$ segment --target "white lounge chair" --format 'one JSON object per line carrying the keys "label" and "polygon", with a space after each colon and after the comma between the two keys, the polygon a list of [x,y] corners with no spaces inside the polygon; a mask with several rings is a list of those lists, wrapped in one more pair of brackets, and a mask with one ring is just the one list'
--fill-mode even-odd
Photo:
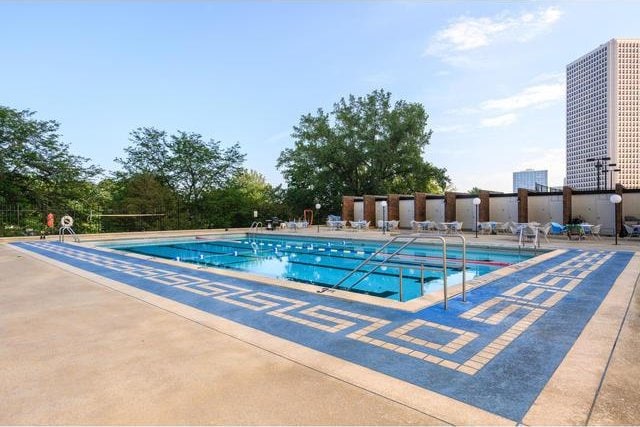
{"label": "white lounge chair", "polygon": [[601,240],[600,231],[602,224],[599,224],[592,227],[591,226],[591,231],[590,233],[593,238],[596,239]]}
{"label": "white lounge chair", "polygon": [[623,224],[624,227],[627,233],[627,237],[631,238],[632,237],[640,237],[640,231],[629,225],[625,224]]}
{"label": "white lounge chair", "polygon": [[493,230],[493,226],[491,222],[484,222],[479,224],[479,230],[481,233],[482,234],[492,234]]}
{"label": "white lounge chair", "polygon": [[438,234],[448,234],[449,232],[449,227],[446,227],[448,226],[444,224],[439,222],[436,222],[435,225],[435,230],[436,230]]}
{"label": "white lounge chair", "polygon": [[511,224],[508,220],[507,222],[501,223],[497,223],[496,228],[496,232],[499,234],[507,234],[510,232],[511,232],[509,227],[510,227]]}
{"label": "white lounge chair", "polygon": [[538,227],[529,225],[524,225],[526,226],[520,228],[519,239],[519,246],[524,246],[528,243],[532,243],[534,247],[539,247],[538,232]]}
{"label": "white lounge chair", "polygon": [[451,230],[452,232],[456,234],[460,234],[462,230],[462,227],[463,223],[461,222],[457,222],[457,221],[452,225]]}
{"label": "white lounge chair", "polygon": [[551,229],[551,223],[547,223],[538,229],[540,234],[542,234],[542,235],[547,243],[549,243],[548,236],[549,233]]}

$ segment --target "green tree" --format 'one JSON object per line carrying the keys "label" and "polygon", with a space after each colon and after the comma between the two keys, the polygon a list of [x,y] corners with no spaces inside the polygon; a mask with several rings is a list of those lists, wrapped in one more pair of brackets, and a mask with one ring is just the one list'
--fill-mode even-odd
{"label": "green tree", "polygon": [[176,135],[170,137],[169,149],[170,155],[167,161],[167,167],[172,184],[184,197],[188,204],[196,204],[201,200],[204,193],[216,189],[222,188],[234,175],[240,171],[246,155],[241,153],[239,143],[225,149],[221,148],[221,142],[213,140],[204,141],[201,135],[179,131]]}
{"label": "green tree", "polygon": [[126,156],[125,158],[116,158],[115,161],[121,164],[123,168],[122,175],[129,177],[140,174],[148,175],[152,175],[158,180],[167,183],[169,179],[168,167],[167,163],[169,158],[169,146],[166,132],[150,127],[139,128],[131,132],[129,137],[130,145],[124,149]]}
{"label": "green tree", "polygon": [[0,203],[31,206],[31,211],[34,215],[33,224],[27,224],[34,228],[41,226],[46,211],[57,211],[57,213],[85,213],[86,199],[96,190],[93,180],[103,171],[88,163],[88,159],[70,154],[68,145],[61,140],[58,133],[59,125],[55,120],[38,120],[33,117],[35,113],[28,110],[19,111],[8,107],[0,106]]}
{"label": "green tree", "polygon": [[[104,229],[109,231],[134,230],[138,231],[171,228],[177,226],[177,205],[176,194],[170,187],[163,183],[153,173],[139,173],[126,178],[119,179],[112,182],[111,188],[112,200],[100,213],[107,214],[160,214],[164,216],[132,217],[105,217],[100,220]],[[106,181],[100,184],[106,185]]]}
{"label": "green tree", "polygon": [[231,179],[226,187],[209,192],[205,197],[205,211],[208,215],[209,226],[218,228],[247,227],[254,221],[253,210],[258,211],[258,220],[262,221],[273,216],[286,217],[287,210],[281,202],[279,188],[275,188],[266,182],[265,177],[255,171],[249,170],[243,170]]}
{"label": "green tree", "polygon": [[442,191],[449,181],[445,169],[438,168],[423,159],[423,153],[429,142],[431,131],[427,129],[428,116],[422,104],[399,101],[392,105],[390,93],[379,89],[363,97],[350,96],[337,102],[330,114],[318,109],[317,113],[304,115],[293,129],[294,148],[286,149],[280,154],[277,165],[282,172],[287,183],[287,197],[297,210],[310,207],[316,202],[320,202],[327,211],[337,212],[341,204],[341,195],[412,193],[416,191]]}
{"label": "green tree", "polygon": [[233,177],[240,173],[245,157],[237,143],[227,148],[223,148],[220,141],[211,140],[205,141],[200,134],[180,131],[172,135],[154,128],[139,128],[131,132],[129,140],[131,144],[125,150],[125,157],[115,159],[124,168],[115,175],[120,184],[119,196],[114,201],[114,207],[134,214],[134,207],[140,214],[142,209],[150,210],[153,205],[156,211],[162,205],[168,218],[162,223],[178,227],[199,227],[211,225],[210,214],[204,199],[213,192],[225,188]]}
{"label": "green tree", "polygon": [[481,190],[480,188],[474,186],[473,188],[468,191],[468,194],[476,195],[480,195],[479,194]]}

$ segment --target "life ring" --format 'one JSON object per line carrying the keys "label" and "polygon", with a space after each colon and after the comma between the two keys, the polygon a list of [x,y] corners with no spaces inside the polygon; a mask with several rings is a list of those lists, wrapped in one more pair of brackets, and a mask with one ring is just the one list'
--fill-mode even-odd
{"label": "life ring", "polygon": [[73,218],[71,216],[67,215],[66,215],[61,218],[61,226],[64,227],[72,227],[74,222]]}

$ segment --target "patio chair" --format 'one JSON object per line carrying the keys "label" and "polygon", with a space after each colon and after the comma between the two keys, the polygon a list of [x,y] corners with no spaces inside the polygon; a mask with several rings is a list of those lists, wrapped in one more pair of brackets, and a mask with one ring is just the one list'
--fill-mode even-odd
{"label": "patio chair", "polygon": [[497,223],[496,226],[496,232],[499,234],[506,234],[510,232],[510,228],[509,228],[511,224],[508,220],[507,222],[501,223]]}
{"label": "patio chair", "polygon": [[519,237],[519,246],[524,246],[528,243],[532,243],[534,247],[539,247],[538,232],[538,227],[529,225],[524,225],[526,226],[520,228]]}
{"label": "patio chair", "polygon": [[640,230],[637,229],[632,226],[625,224],[623,224],[624,227],[627,233],[627,237],[631,238],[632,237],[640,237]]}
{"label": "patio chair", "polygon": [[509,228],[510,232],[514,235],[519,235],[521,229],[516,225],[512,223],[507,223],[509,224]]}
{"label": "patio chair", "polygon": [[491,222],[484,222],[479,224],[480,229],[478,230],[482,233],[480,234],[492,234],[493,231],[493,227]]}
{"label": "patio chair", "polygon": [[549,243],[548,236],[552,226],[551,223],[548,223],[539,228],[539,233],[542,234],[542,235],[547,243]]}
{"label": "patio chair", "polygon": [[451,231],[456,234],[460,234],[462,230],[462,227],[463,223],[461,222],[457,222],[457,221],[452,225],[452,229]]}
{"label": "patio chair", "polygon": [[432,232],[437,231],[436,228],[436,223],[435,221],[427,220],[427,222],[423,229],[424,229],[424,231]]}
{"label": "patio chair", "polygon": [[601,240],[600,231],[602,224],[599,224],[592,227],[591,226],[591,231],[590,233],[593,238],[596,239]]}
{"label": "patio chair", "polygon": [[445,224],[438,222],[435,223],[435,228],[438,234],[448,234],[449,230],[449,229]]}

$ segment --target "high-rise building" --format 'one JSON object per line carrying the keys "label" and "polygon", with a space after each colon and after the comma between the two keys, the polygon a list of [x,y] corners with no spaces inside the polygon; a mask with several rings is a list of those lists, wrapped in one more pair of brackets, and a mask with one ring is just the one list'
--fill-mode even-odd
{"label": "high-rise building", "polygon": [[[566,112],[566,184],[574,189],[596,189],[599,181],[601,190],[605,188],[605,180],[609,189],[618,182],[628,188],[640,188],[640,39],[613,39],[567,65]],[[621,169],[616,173],[612,173],[613,169]]]}
{"label": "high-rise building", "polygon": [[513,193],[517,192],[519,188],[527,189],[535,191],[541,187],[547,187],[548,170],[538,170],[528,169],[524,171],[513,172]]}

